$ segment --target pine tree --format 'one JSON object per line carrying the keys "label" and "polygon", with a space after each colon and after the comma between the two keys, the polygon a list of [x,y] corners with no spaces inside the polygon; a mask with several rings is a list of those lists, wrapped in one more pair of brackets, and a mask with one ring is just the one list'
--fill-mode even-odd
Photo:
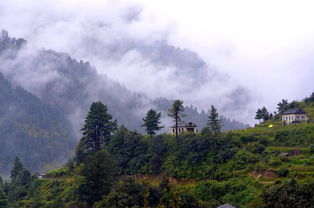
{"label": "pine tree", "polygon": [[79,147],[80,153],[85,153],[87,154],[95,152],[103,148],[109,141],[112,134],[117,128],[117,124],[116,120],[113,120],[111,115],[108,113],[107,106],[100,102],[94,102],[91,106],[89,111],[86,117],[84,126],[81,130],[84,137],[81,139]]}
{"label": "pine tree", "polygon": [[282,99],[282,101],[277,104],[278,108],[277,106],[278,112],[280,114],[281,114],[289,109],[289,104],[288,100],[284,99]]}
{"label": "pine tree", "polygon": [[0,207],[2,208],[3,206],[3,208],[7,207],[7,202],[8,200],[6,194],[4,192],[5,188],[4,187],[4,183],[2,178],[1,177],[0,175]]}
{"label": "pine tree", "polygon": [[103,196],[109,193],[112,185],[116,180],[116,176],[118,175],[118,171],[116,162],[105,149],[101,149],[103,150],[98,151],[94,154],[87,156],[86,161],[83,166],[79,174],[84,178],[83,182],[79,185],[78,192],[79,201],[83,202],[87,202],[90,208],[93,203],[101,200]]}
{"label": "pine tree", "polygon": [[185,116],[185,114],[183,114],[183,113],[185,109],[183,105],[183,101],[179,100],[175,100],[173,104],[171,109],[169,109],[169,113],[168,116],[172,118],[175,123],[175,128],[176,138],[178,138],[178,123],[181,119],[181,118]]}
{"label": "pine tree", "polygon": [[263,123],[264,122],[270,118],[269,112],[268,111],[264,105],[263,108],[261,110],[261,118],[263,119]]}
{"label": "pine tree", "polygon": [[16,158],[14,162],[13,167],[11,171],[11,181],[8,187],[8,202],[10,203],[17,202],[17,201],[25,199],[25,198],[30,191],[30,186],[34,179],[31,175],[30,171],[24,168],[22,163],[19,158]]}
{"label": "pine tree", "polygon": [[222,121],[219,117],[219,115],[216,108],[212,105],[211,107],[210,114],[208,117],[208,121],[207,125],[208,125],[212,133],[216,136],[220,134],[221,133]]}
{"label": "pine tree", "polygon": [[261,118],[262,120],[262,113],[261,109],[258,109],[256,113],[255,119],[259,120],[259,123]]}
{"label": "pine tree", "polygon": [[6,195],[5,197],[5,192],[4,194],[3,190],[0,190],[0,207],[3,208],[7,207],[7,200],[8,202]]}
{"label": "pine tree", "polygon": [[161,113],[158,113],[152,109],[150,109],[147,113],[146,117],[144,118],[143,119],[144,123],[145,124],[141,125],[146,127],[146,132],[151,136],[156,134],[156,130],[157,131],[163,128],[165,126],[159,126],[160,122],[159,120],[161,116]]}
{"label": "pine tree", "polygon": [[23,165],[21,161],[17,156],[14,161],[12,170],[11,171],[11,180],[14,180],[24,169]]}

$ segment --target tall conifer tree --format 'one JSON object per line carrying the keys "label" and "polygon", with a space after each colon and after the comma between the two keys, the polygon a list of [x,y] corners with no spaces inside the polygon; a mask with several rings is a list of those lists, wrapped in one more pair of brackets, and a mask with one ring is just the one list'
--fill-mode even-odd
{"label": "tall conifer tree", "polygon": [[172,118],[173,118],[173,119],[175,123],[175,130],[176,138],[178,138],[178,123],[181,119],[181,118],[185,116],[185,114],[183,114],[183,113],[185,109],[183,105],[183,101],[179,100],[175,100],[172,106],[169,110],[169,112],[168,116]]}
{"label": "tall conifer tree", "polygon": [[210,114],[208,117],[208,125],[210,128],[210,129],[215,136],[219,135],[221,133],[222,121],[219,117],[219,115],[216,108],[212,105],[211,107]]}
{"label": "tall conifer tree", "polygon": [[89,111],[86,117],[84,126],[81,130],[83,135],[83,137],[80,142],[78,149],[81,153],[87,154],[91,152],[95,152],[101,149],[104,145],[108,143],[112,134],[117,128],[117,123],[108,112],[107,106],[100,102],[94,102],[91,106]]}
{"label": "tall conifer tree", "polygon": [[143,118],[144,123],[145,124],[141,125],[146,127],[146,132],[151,136],[155,134],[157,133],[155,132],[163,128],[165,126],[159,126],[160,122],[161,113],[157,113],[155,110],[151,109],[147,112],[146,117]]}
{"label": "tall conifer tree", "polygon": [[261,109],[258,109],[256,113],[255,119],[259,120],[259,123],[261,118],[262,120],[262,113]]}

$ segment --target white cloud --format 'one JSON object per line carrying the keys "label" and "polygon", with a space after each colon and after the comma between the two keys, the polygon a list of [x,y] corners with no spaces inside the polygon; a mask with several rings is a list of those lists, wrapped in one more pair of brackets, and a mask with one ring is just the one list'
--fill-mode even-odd
{"label": "white cloud", "polygon": [[[228,0],[173,0],[169,1],[163,0],[154,1],[134,0],[123,1],[119,0],[57,0],[53,1],[47,0],[40,1],[32,0],[13,0],[0,2],[0,25],[16,37],[23,37],[36,47],[43,48],[49,48],[62,52],[66,52],[79,59],[89,60],[101,72],[133,89],[156,97],[161,96],[174,97],[180,93],[179,97],[204,108],[214,103],[222,108],[237,97],[236,93],[244,93],[240,90],[236,90],[239,83],[251,90],[250,98],[253,99],[245,113],[241,113],[240,120],[251,122],[256,108],[262,105],[268,106],[274,110],[275,105],[281,98],[300,99],[309,94],[313,91],[312,78],[314,74],[312,59],[314,48],[314,25],[312,21],[314,17],[313,9],[314,3],[308,1],[278,0],[274,1],[240,0],[236,1]],[[136,50],[123,51],[126,47],[112,47],[112,45],[129,44],[140,42],[144,45],[165,39],[174,45],[196,51],[209,65],[205,74],[208,82],[185,94],[176,90],[190,81],[187,75],[174,82],[176,70],[169,66],[158,66],[146,58]],[[225,113],[235,118],[239,116],[239,112],[226,110]],[[107,58],[118,49],[121,50],[121,58],[117,52],[116,57]]]}

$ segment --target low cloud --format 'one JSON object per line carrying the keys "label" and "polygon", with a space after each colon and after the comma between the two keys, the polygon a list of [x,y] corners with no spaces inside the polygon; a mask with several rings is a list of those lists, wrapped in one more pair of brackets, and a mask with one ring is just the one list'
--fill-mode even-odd
{"label": "low cloud", "polygon": [[[279,39],[284,35],[282,31],[290,32],[289,28],[283,23],[284,28],[279,32],[273,25],[265,26],[261,23],[269,23],[271,19],[260,20],[258,16],[243,10],[259,23],[251,26],[255,32],[248,29],[247,16],[238,16],[233,12],[234,17],[238,22],[231,20],[229,16],[224,18],[218,13],[211,13],[208,20],[211,26],[206,25],[207,20],[192,10],[190,15],[188,4],[184,3],[178,11],[171,14],[169,8],[159,7],[154,8],[140,1],[102,1],[98,0],[86,1],[54,1],[53,6],[49,0],[39,1],[31,0],[24,3],[17,0],[0,2],[0,24],[14,36],[26,38],[30,44],[24,54],[33,53],[43,48],[66,53],[79,60],[89,61],[99,73],[124,85],[130,90],[146,94],[150,98],[165,97],[171,99],[179,98],[184,100],[186,104],[192,104],[206,110],[213,104],[217,106],[221,114],[246,122],[253,123],[254,114],[257,107],[264,105],[269,106],[272,111],[275,105],[281,98],[300,99],[310,93],[313,89],[310,78],[314,75],[311,67],[314,44],[305,47],[304,43],[313,43],[310,39],[299,40],[306,36],[295,33],[286,35],[291,39],[283,40]],[[35,90],[61,75],[50,70],[43,65],[39,67],[40,71],[22,71],[33,61],[21,56],[18,63],[26,63],[18,67],[15,78],[21,83],[25,80],[24,88]],[[265,36],[272,34],[267,30],[272,28],[278,32],[268,39],[256,32],[263,29]],[[202,13],[201,4],[198,0],[191,8],[197,8]],[[208,4],[220,9],[225,8],[220,4],[212,3]],[[256,6],[248,4],[252,10],[260,14]],[[241,1],[234,7],[238,9],[246,1]],[[279,25],[281,19],[272,16]],[[174,12],[174,6],[172,2],[169,6]],[[42,79],[35,79],[34,72]],[[300,26],[299,31],[307,31]],[[288,11],[293,10],[289,3]],[[160,5],[165,6],[165,2],[161,1]],[[276,44],[276,38],[281,40]],[[290,41],[294,44],[289,46]],[[309,30],[308,35],[313,31]],[[298,25],[293,22],[293,26]]]}

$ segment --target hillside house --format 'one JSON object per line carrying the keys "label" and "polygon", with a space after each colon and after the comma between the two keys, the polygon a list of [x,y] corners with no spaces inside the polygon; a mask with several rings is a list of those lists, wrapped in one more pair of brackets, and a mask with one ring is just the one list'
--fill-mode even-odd
{"label": "hillside house", "polygon": [[[181,134],[179,133],[190,132],[195,133],[199,132],[197,130],[197,125],[192,122],[186,122],[181,120],[181,121],[178,122],[178,133]],[[176,126],[174,125],[172,126],[171,127],[171,133],[174,134],[176,133]]]}
{"label": "hillside house", "polygon": [[298,123],[302,122],[306,122],[310,119],[309,118],[306,113],[302,110],[298,109],[291,109],[289,110],[288,110],[283,113],[282,114],[282,121],[286,123],[287,124]]}

